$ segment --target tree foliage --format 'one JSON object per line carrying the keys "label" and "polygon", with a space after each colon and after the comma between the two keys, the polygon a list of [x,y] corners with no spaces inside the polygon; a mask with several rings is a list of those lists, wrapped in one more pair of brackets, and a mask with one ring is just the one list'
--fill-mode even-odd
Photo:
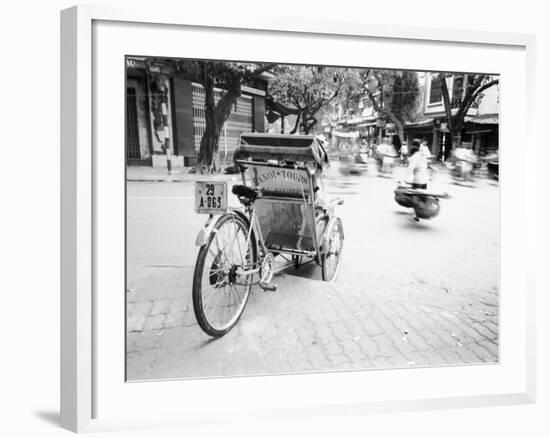
{"label": "tree foliage", "polygon": [[306,134],[310,133],[318,121],[317,115],[319,111],[338,96],[346,82],[349,69],[318,66],[306,66],[285,65],[277,67],[274,71],[275,77],[269,84],[268,91],[269,96],[268,101],[272,109],[282,114],[296,114],[296,123],[291,133],[296,133],[299,129]]}
{"label": "tree foliage", "polygon": [[401,141],[404,139],[404,126],[405,122],[413,120],[416,111],[419,94],[418,81],[416,73],[411,71],[383,70],[366,69],[357,71],[361,86],[359,90],[362,96],[366,96],[369,100],[376,112],[388,119],[394,124]]}

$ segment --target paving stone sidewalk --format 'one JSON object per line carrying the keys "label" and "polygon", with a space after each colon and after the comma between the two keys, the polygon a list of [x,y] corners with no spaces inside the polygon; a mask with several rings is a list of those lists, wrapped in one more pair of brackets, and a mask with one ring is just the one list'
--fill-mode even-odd
{"label": "paving stone sidewalk", "polygon": [[497,362],[499,333],[497,307],[498,293],[493,294],[495,302],[480,306],[432,304],[402,296],[390,286],[371,282],[358,290],[335,283],[331,284],[285,274],[275,277],[277,292],[266,292],[254,287],[242,317],[232,331],[220,339],[213,339],[204,334],[196,323],[191,302],[192,267],[155,266],[132,273],[127,293],[127,375],[129,380],[251,375],[321,371],[472,364]]}

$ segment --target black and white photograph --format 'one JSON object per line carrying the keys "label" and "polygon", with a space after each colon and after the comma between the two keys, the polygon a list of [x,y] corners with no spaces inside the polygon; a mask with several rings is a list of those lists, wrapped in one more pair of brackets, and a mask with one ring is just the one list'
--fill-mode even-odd
{"label": "black and white photograph", "polygon": [[126,381],[205,378],[451,366],[476,366],[499,363],[500,194],[499,181],[499,132],[500,76],[494,72],[397,70],[380,67],[287,64],[236,60],[192,59],[127,55],[125,62],[126,288]]}

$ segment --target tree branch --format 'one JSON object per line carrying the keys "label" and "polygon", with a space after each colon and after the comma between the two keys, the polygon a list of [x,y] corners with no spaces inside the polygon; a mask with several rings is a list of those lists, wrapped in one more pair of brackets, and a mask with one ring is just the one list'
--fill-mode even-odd
{"label": "tree branch", "polygon": [[341,87],[342,84],[340,83],[331,97],[327,99],[323,102],[319,108],[319,109],[325,104],[330,102],[337,97],[340,91]]}
{"label": "tree branch", "polygon": [[370,90],[366,87],[366,91],[375,111],[390,118],[390,119],[396,126],[398,128],[400,140],[403,141],[403,122],[397,118],[397,116],[390,111],[383,109],[376,101],[375,97]]}
{"label": "tree branch", "polygon": [[380,106],[376,100],[376,99],[372,92],[367,88],[366,87],[365,90],[369,99],[371,102],[375,111],[383,113],[383,111]]}
{"label": "tree branch", "polygon": [[290,134],[295,134],[298,128],[300,121],[300,117],[301,119],[302,112],[301,112],[297,115],[295,125]]}
{"label": "tree branch", "polygon": [[270,63],[272,64],[266,64],[252,72],[252,75],[255,76],[259,75],[267,71],[272,69],[278,65],[274,63]]}
{"label": "tree branch", "polygon": [[495,79],[479,87],[468,97],[464,100],[461,106],[460,110],[462,110],[461,113],[466,114],[472,104],[477,97],[481,93],[485,90],[499,83],[499,79]]}
{"label": "tree branch", "polygon": [[[484,81],[485,76],[483,75],[479,75],[476,79],[475,83],[473,84],[474,86],[474,90],[481,86],[483,79]],[[466,83],[465,85],[467,85]]]}
{"label": "tree branch", "polygon": [[449,130],[452,134],[454,124],[452,118],[452,113],[450,99],[449,92],[446,81],[446,74],[442,73],[439,73],[438,76],[441,82],[441,87],[442,95],[447,122],[449,125]]}
{"label": "tree branch", "polygon": [[304,110],[305,108],[301,106],[301,103],[297,97],[294,97],[294,104],[300,111],[300,112]]}
{"label": "tree branch", "polygon": [[274,101],[272,96],[268,96],[265,101],[268,108],[269,108],[278,113],[282,115],[287,115],[291,114],[296,115],[300,113],[302,109],[287,106],[279,102]]}

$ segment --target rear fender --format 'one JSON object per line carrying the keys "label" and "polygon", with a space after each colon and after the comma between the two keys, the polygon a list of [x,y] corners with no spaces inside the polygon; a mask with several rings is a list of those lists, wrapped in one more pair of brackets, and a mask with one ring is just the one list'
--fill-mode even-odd
{"label": "rear fender", "polygon": [[213,216],[214,215],[209,215],[205,223],[196,236],[195,245],[200,247],[204,245],[208,240],[213,231],[215,225],[218,219]]}
{"label": "rear fender", "polygon": [[241,210],[233,208],[229,208],[228,212],[223,215],[216,217],[210,215],[207,219],[205,223],[197,235],[195,243],[196,246],[202,246],[208,242],[211,235],[215,233],[217,229],[216,225],[221,218],[228,214],[232,214],[239,217],[244,220],[248,228],[250,224],[248,218]]}

